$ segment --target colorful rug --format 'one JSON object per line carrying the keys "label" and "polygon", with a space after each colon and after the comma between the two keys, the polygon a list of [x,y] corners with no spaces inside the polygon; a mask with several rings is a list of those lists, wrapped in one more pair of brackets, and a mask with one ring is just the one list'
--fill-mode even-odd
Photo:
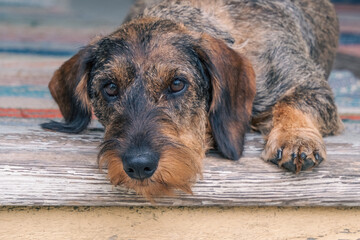
{"label": "colorful rug", "polygon": [[[124,17],[132,0],[122,1],[108,0],[99,2],[95,0],[62,1],[50,0],[0,0],[0,122],[2,117],[31,118],[62,118],[57,106],[52,99],[48,90],[47,85],[54,71],[67,59],[96,35],[109,33],[115,29]],[[338,70],[334,69],[330,77],[329,82],[334,91],[336,102],[343,119],[354,121],[360,121],[360,78],[347,70]],[[339,52],[360,58],[360,4],[343,3],[345,1],[337,1],[336,9],[339,15],[341,32]],[[100,11],[96,4],[102,4]]]}

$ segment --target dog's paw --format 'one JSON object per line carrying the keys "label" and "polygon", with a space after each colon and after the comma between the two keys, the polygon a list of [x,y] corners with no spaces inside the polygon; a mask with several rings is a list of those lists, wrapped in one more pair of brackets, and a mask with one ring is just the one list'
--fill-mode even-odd
{"label": "dog's paw", "polygon": [[324,160],[326,159],[326,152],[324,143],[322,137],[316,128],[296,128],[294,129],[274,128],[268,136],[266,145],[261,157],[265,160],[271,162],[292,172],[297,173],[302,170],[310,169],[320,164]]}

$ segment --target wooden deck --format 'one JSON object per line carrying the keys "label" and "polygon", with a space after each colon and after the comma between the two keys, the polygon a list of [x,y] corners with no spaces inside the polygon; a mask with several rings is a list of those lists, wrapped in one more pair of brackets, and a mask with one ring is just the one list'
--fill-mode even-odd
{"label": "wooden deck", "polygon": [[[102,138],[103,132],[94,127],[80,135],[71,135],[44,131],[39,127],[39,123],[45,120],[1,118],[0,126],[0,206],[145,206],[151,204],[142,197],[137,195],[133,191],[118,187],[112,187],[106,178],[106,174],[98,169],[96,157]],[[297,175],[285,171],[271,164],[266,163],[259,158],[263,145],[263,141],[260,135],[252,133],[247,134],[244,156],[238,161],[233,161],[222,159],[215,153],[210,153],[204,161],[204,177],[193,187],[193,196],[180,192],[177,197],[156,198],[156,205],[161,206],[360,206],[360,124],[347,123],[345,132],[339,136],[325,138],[328,151],[328,160],[312,171],[303,172]]]}

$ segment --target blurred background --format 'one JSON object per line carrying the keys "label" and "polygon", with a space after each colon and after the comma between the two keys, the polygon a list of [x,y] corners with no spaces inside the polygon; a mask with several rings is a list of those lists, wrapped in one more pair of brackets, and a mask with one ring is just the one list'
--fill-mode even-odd
{"label": "blurred background", "polygon": [[[0,0],[0,124],[6,124],[2,120],[12,118],[34,119],[51,118],[60,118],[61,116],[47,89],[47,85],[53,73],[61,64],[75,53],[95,36],[108,34],[114,30],[120,25],[132,3],[133,0],[6,0]],[[336,101],[344,121],[360,121],[360,0],[333,0],[339,17],[341,34],[337,58],[329,81],[335,93]]]}

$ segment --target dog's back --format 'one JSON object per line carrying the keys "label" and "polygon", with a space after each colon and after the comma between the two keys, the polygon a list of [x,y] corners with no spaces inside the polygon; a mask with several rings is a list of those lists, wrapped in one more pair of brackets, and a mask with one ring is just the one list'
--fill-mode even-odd
{"label": "dog's back", "polygon": [[311,59],[325,71],[325,77],[327,78],[331,70],[338,40],[338,24],[335,11],[331,3],[327,0],[320,0],[316,1],[308,0],[300,0],[296,1],[284,0],[262,0],[258,1],[225,1],[232,4],[227,8],[234,20],[235,28],[235,34],[239,34],[243,41],[253,42],[258,50],[257,57],[267,51],[274,51],[274,49],[287,48],[298,51],[297,54],[309,55]]}
{"label": "dog's back", "polygon": [[328,0],[319,0],[315,1],[307,0],[305,1],[299,1],[298,3],[304,13],[309,29],[310,33],[305,35],[309,37],[312,35],[316,38],[314,39],[309,38],[309,42],[313,41],[312,49],[311,47],[310,51],[310,55],[314,61],[324,69],[326,74],[326,80],[330,73],[336,53],[336,49],[338,44],[339,26],[338,21],[334,7]]}

